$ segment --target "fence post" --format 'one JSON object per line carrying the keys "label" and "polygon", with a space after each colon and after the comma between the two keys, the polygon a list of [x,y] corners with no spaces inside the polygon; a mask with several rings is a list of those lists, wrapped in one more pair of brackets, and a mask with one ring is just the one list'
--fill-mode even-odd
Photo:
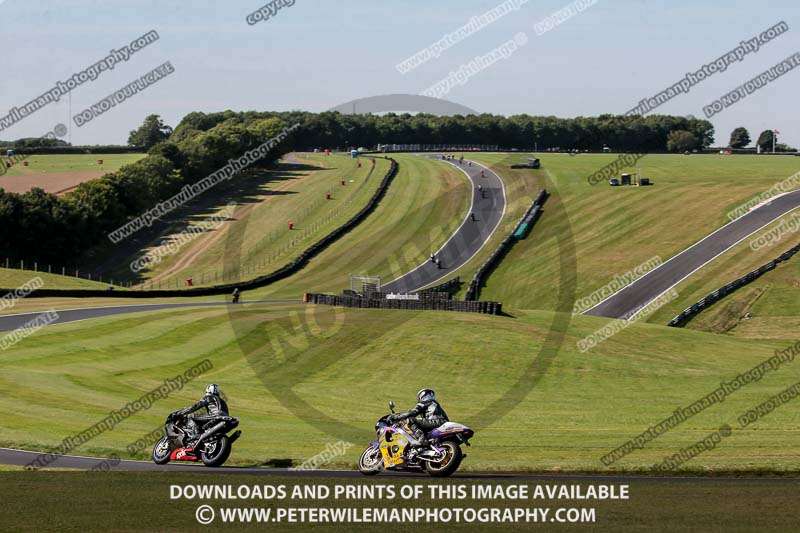
{"label": "fence post", "polygon": [[38,272],[38,262],[34,262],[34,272]]}

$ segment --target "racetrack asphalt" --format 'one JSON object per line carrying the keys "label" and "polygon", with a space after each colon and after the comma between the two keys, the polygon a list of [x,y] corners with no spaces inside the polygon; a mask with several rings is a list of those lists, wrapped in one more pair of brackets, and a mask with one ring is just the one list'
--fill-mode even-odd
{"label": "racetrack asphalt", "polygon": [[[241,301],[237,304],[226,302],[170,303],[130,305],[94,307],[60,310],[56,310],[58,318],[47,325],[67,323],[96,318],[106,317],[121,314],[187,307],[209,307],[230,305],[241,305],[257,303],[290,303],[303,301],[301,300],[265,300]],[[22,327],[43,313],[42,311],[28,313],[5,315],[0,315],[0,332],[11,331]]]}
{"label": "racetrack asphalt", "polygon": [[711,261],[780,217],[800,207],[800,189],[777,197],[722,227],[657,267],[583,313],[587,315],[615,318],[629,318],[634,315],[642,308],[672,288]]}
{"label": "racetrack asphalt", "polygon": [[[459,156],[453,159],[442,160],[456,167],[468,177],[472,186],[471,205],[461,225],[443,246],[434,255],[440,261],[438,266],[430,259],[404,275],[388,283],[382,285],[381,291],[385,293],[408,293],[433,285],[459,269],[480,251],[499,225],[504,215],[506,206],[506,197],[503,183],[499,176],[484,166],[466,159],[461,162]],[[441,160],[440,155],[426,154],[427,158]]]}
{"label": "racetrack asphalt", "polygon": [[[277,476],[302,479],[307,478],[369,479],[357,470],[313,470],[259,467],[226,467],[210,468],[198,463],[174,463],[159,465],[149,461],[120,460],[107,458],[59,455],[55,460],[47,465],[47,469],[93,470],[101,470],[132,472],[151,472],[196,473],[222,475]],[[798,483],[800,479],[789,477],[716,477],[616,475],[567,474],[508,473],[496,472],[487,473],[471,472],[459,472],[451,477],[458,479],[481,479],[523,481],[549,481],[560,482],[571,481],[608,483],[613,482],[652,481],[661,482],[779,482]],[[43,453],[7,448],[0,448],[0,464],[25,467]],[[418,473],[398,472],[382,472],[381,477],[428,479],[427,475]]]}

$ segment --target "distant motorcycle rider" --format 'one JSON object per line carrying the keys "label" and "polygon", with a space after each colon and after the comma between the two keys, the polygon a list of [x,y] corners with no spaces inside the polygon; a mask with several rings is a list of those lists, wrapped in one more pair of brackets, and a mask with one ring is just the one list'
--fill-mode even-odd
{"label": "distant motorcycle rider", "polygon": [[432,389],[424,388],[417,393],[417,403],[414,408],[404,413],[397,414],[390,417],[391,422],[399,421],[409,419],[409,424],[415,431],[415,437],[422,444],[427,443],[426,434],[430,431],[449,421],[449,419],[445,411],[435,399],[435,393]]}
{"label": "distant motorcycle rider", "polygon": [[[191,438],[198,437],[201,433],[201,428],[209,422],[214,421],[222,417],[228,417],[229,413],[227,403],[221,397],[221,392],[219,386],[215,384],[209,384],[205,390],[205,394],[197,403],[170,414],[168,418],[171,421],[186,415],[187,427]],[[191,414],[203,408],[207,409],[205,413],[194,415]]]}

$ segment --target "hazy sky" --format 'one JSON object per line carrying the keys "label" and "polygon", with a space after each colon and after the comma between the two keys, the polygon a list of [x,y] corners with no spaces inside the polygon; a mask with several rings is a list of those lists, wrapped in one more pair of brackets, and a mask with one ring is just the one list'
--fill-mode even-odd
{"label": "hazy sky", "polygon": [[[250,26],[245,17],[267,3],[262,1],[162,0],[0,0],[2,82],[0,86],[0,115],[27,102],[148,31],[157,30],[160,40],[71,92],[73,115],[169,60],[176,72],[79,128],[70,118],[67,96],[0,132],[0,139],[42,135],[61,122],[68,126],[73,144],[122,143],[147,114],[158,113],[173,127],[190,111],[251,110],[324,110],[355,98],[390,93],[421,93],[475,57],[489,52],[524,31],[529,40],[509,56],[475,73],[462,85],[453,86],[445,98],[480,111],[509,115],[519,113],[567,117],[623,112],[713,60],[782,20],[790,30],[720,73],[711,76],[659,108],[656,112],[703,117],[703,106],[800,50],[800,4],[795,0],[778,0],[767,3],[737,1],[601,0],[540,36],[535,31],[536,24],[570,3],[562,0],[515,0],[520,8],[459,42],[418,68],[401,75],[395,65],[499,4],[502,0],[297,0],[268,19]],[[732,128],[745,125],[754,138],[765,128],[781,130],[781,141],[800,146],[800,123],[796,100],[800,83],[800,67],[712,117],[719,144],[726,144]]]}

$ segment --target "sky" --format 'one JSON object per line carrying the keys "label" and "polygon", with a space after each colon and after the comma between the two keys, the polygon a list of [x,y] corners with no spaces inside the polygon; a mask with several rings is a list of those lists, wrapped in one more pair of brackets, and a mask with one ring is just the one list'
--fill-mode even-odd
{"label": "sky", "polygon": [[[783,20],[790,30],[671,99],[653,112],[705,118],[703,107],[800,50],[800,4],[795,0],[778,0],[764,4],[750,1],[581,0],[583,9],[553,25],[544,23],[553,13],[575,3],[555,0],[293,0],[257,24],[248,24],[247,16],[267,4],[259,0],[63,0],[0,0],[0,73],[0,117],[44,93],[147,32],[155,29],[160,39],[66,95],[0,131],[3,140],[42,135],[63,123],[69,132],[62,138],[76,144],[125,144],[129,133],[153,112],[173,127],[189,112],[293,110],[322,111],[354,99],[392,93],[420,94],[459,70],[470,73],[440,96],[480,112],[510,115],[521,113],[567,117],[622,113],[709,63]],[[797,67],[710,118],[716,129],[716,145],[726,145],[732,128],[745,126],[754,140],[763,129],[780,130],[779,140],[800,148],[800,118],[797,105],[800,71]],[[505,1],[510,12],[455,43],[420,66],[401,74],[396,65]],[[168,60],[175,71],[79,127],[71,118]],[[493,63],[468,71],[460,67],[516,38],[520,45]]]}

